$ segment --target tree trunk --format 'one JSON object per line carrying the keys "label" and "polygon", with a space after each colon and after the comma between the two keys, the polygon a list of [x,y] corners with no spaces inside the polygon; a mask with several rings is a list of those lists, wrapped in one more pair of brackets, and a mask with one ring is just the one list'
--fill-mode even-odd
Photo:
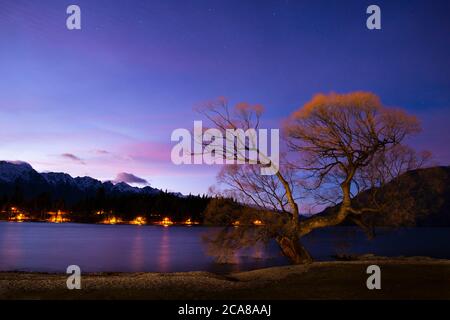
{"label": "tree trunk", "polygon": [[312,258],[308,252],[299,241],[299,239],[294,239],[286,237],[280,237],[276,240],[284,256],[286,256],[292,264],[308,264],[312,262]]}
{"label": "tree trunk", "polygon": [[292,215],[294,223],[298,223],[299,215],[299,211],[298,206],[293,196],[291,187],[288,182],[283,176],[280,172],[277,172],[277,176],[278,178],[281,182],[283,186],[286,193],[287,199],[292,211]]}

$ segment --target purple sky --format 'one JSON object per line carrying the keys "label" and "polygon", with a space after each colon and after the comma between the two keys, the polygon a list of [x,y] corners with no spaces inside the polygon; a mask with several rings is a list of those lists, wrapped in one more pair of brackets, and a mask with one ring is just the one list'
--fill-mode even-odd
{"label": "purple sky", "polygon": [[[200,118],[191,109],[200,102],[224,96],[235,102],[245,101],[264,105],[267,111],[266,120],[274,125],[319,92],[365,90],[378,94],[386,105],[401,106],[423,119],[424,132],[413,141],[419,147],[433,150],[437,163],[450,164],[450,152],[448,145],[450,114],[450,1],[375,1],[382,8],[382,31],[368,31],[365,26],[365,8],[374,1],[245,1],[238,0],[202,1],[56,0],[52,1],[0,0],[0,159],[27,161],[40,171],[64,171],[74,176],[87,175],[103,180],[127,177],[135,181],[145,180],[155,187],[188,193],[203,193],[215,180],[216,168],[176,166],[170,163],[170,133],[178,127],[192,128],[193,120]],[[65,26],[66,9],[69,4],[78,4],[82,11],[82,31],[68,31]]]}

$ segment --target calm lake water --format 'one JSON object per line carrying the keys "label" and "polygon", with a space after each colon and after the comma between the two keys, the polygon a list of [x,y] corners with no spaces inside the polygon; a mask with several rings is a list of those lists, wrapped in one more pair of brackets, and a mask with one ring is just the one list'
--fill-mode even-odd
{"label": "calm lake water", "polygon": [[[64,272],[69,264],[80,265],[82,272],[159,272],[192,271],[197,270],[219,272],[239,271],[271,266],[287,264],[286,259],[280,255],[274,243],[265,248],[256,248],[237,254],[233,264],[217,264],[213,257],[207,255],[207,248],[202,239],[202,235],[215,229],[206,227],[174,227],[119,225],[95,225],[70,223],[62,224],[38,223],[22,223],[0,222],[0,271],[19,271]],[[418,255],[439,258],[450,258],[450,228],[411,228],[395,230],[379,228],[377,237],[371,241],[367,240],[363,232],[354,227],[337,227],[317,230],[304,238],[304,243],[316,260],[330,260],[335,253],[355,254],[372,253],[379,255],[392,256],[403,255],[407,256]]]}

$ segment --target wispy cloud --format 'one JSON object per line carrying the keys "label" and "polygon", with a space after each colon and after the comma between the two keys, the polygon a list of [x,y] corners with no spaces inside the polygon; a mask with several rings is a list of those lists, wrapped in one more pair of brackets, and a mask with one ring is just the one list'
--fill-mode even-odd
{"label": "wispy cloud", "polygon": [[65,158],[66,159],[71,160],[75,162],[77,162],[84,165],[85,163],[82,159],[75,155],[71,153],[64,153],[60,155],[62,156],[61,157]]}
{"label": "wispy cloud", "polygon": [[92,151],[97,154],[102,155],[110,154],[110,152],[106,150],[101,149],[97,149]]}
{"label": "wispy cloud", "polygon": [[118,173],[114,181],[114,182],[118,183],[119,182],[133,183],[140,184],[148,184],[148,181],[144,179],[134,175],[130,173],[122,172],[120,173]]}

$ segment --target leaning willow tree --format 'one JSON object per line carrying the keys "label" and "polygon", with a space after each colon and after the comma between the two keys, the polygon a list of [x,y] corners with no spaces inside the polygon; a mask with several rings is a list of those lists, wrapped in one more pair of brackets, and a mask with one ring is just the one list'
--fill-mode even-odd
{"label": "leaning willow tree", "polygon": [[[418,120],[401,109],[385,107],[376,95],[366,92],[354,92],[347,94],[318,94],[296,111],[285,121],[281,142],[282,155],[276,175],[261,175],[260,169],[275,164],[266,162],[248,163],[248,152],[255,151],[264,159],[268,158],[250,138],[221,145],[234,148],[227,154],[232,154],[234,159],[248,164],[224,165],[218,176],[219,190],[224,197],[219,197],[211,202],[205,213],[208,222],[226,221],[229,225],[209,240],[216,252],[229,252],[240,248],[275,239],[282,253],[294,264],[308,263],[313,260],[301,242],[301,238],[315,229],[338,225],[348,218],[366,230],[370,230],[362,218],[365,213],[385,212],[389,201],[380,202],[376,195],[377,190],[403,173],[422,165],[414,151],[403,144],[406,138],[420,130]],[[262,107],[241,103],[230,109],[224,98],[201,107],[200,111],[209,121],[211,126],[222,131],[229,129],[259,129]],[[336,204],[335,209],[325,213],[306,217],[299,214],[299,204],[307,193],[311,193],[318,202]],[[365,201],[364,207],[353,199],[363,193],[373,201]],[[258,227],[253,226],[254,221],[260,222]],[[230,202],[230,196],[238,202]],[[231,139],[224,134],[223,140]],[[401,214],[393,210],[390,214]],[[237,219],[240,227],[235,227]]]}

